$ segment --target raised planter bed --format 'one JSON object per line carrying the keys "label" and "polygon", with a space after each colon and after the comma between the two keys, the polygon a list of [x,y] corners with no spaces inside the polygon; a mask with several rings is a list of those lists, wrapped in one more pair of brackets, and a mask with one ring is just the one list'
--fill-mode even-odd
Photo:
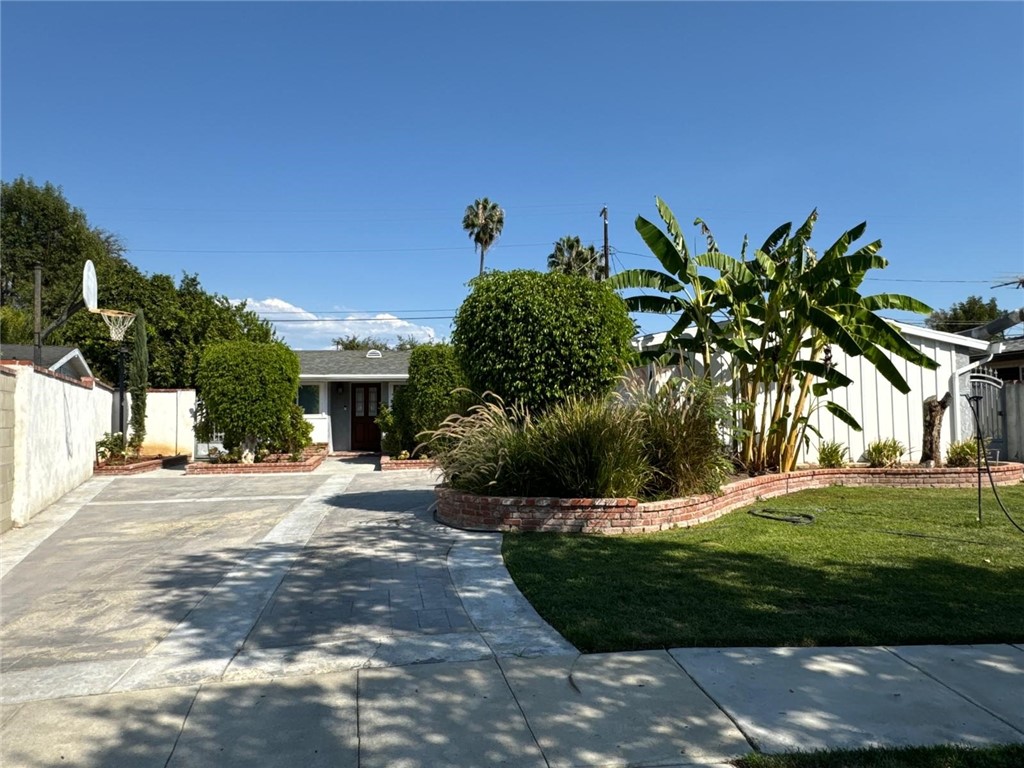
{"label": "raised planter bed", "polygon": [[313,446],[305,450],[302,460],[293,462],[288,454],[273,455],[268,457],[263,461],[253,464],[200,462],[190,463],[186,469],[186,475],[258,474],[297,473],[313,471],[322,464],[328,454],[327,446]]}
{"label": "raised planter bed", "polygon": [[390,471],[414,469],[432,469],[436,468],[436,463],[431,459],[394,459],[385,454],[380,457],[380,467],[381,471]]}
{"label": "raised planter bed", "polygon": [[[542,531],[609,534],[645,533],[695,525],[715,519],[735,509],[752,504],[756,501],[814,488],[833,486],[882,486],[906,488],[970,488],[977,484],[977,471],[973,468],[938,468],[906,467],[887,469],[851,467],[839,469],[808,469],[789,473],[746,478],[729,484],[717,495],[701,495],[655,502],[642,503],[635,499],[569,499],[478,496],[439,486],[436,516],[439,521],[457,528],[480,531]],[[1002,463],[991,467],[997,485],[1017,484],[1024,478],[1024,463]]]}
{"label": "raised planter bed", "polygon": [[94,475],[112,475],[117,476],[138,474],[162,468],[183,465],[187,462],[188,456],[181,454],[173,456],[165,457],[160,456],[140,457],[123,464],[109,464],[105,462],[94,464]]}

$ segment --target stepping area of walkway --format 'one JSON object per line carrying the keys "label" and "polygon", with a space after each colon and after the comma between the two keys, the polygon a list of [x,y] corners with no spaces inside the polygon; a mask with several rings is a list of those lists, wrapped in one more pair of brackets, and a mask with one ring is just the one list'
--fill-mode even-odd
{"label": "stepping area of walkway", "polygon": [[459,532],[433,522],[433,477],[428,471],[373,472],[373,465],[334,459],[310,475],[186,477],[179,472],[90,481],[20,529],[0,537],[0,758],[2,766],[566,766],[719,766],[748,752],[880,745],[1024,743],[1024,645],[957,647],[688,649],[581,655],[538,616],[516,589],[500,557],[500,535]]}

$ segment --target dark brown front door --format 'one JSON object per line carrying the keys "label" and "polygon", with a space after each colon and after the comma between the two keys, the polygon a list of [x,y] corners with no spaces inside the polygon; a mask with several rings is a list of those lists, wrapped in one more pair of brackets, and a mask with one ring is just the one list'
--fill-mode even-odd
{"label": "dark brown front door", "polygon": [[379,451],[381,435],[380,430],[375,421],[378,414],[378,405],[380,401],[380,384],[352,384],[352,450]]}

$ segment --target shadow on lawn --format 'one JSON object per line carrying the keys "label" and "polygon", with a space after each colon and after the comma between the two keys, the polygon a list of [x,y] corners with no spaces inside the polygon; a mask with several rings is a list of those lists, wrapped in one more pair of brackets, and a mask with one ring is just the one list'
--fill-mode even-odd
{"label": "shadow on lawn", "polygon": [[1024,638],[1024,615],[1017,609],[1024,601],[1024,584],[1017,569],[976,566],[939,556],[908,557],[888,564],[863,565],[823,561],[814,565],[798,564],[765,554],[718,549],[715,544],[641,538],[618,539],[562,537],[544,542],[526,536],[505,542],[506,561],[518,586],[545,619],[584,652],[693,646],[850,645],[1007,642]]}

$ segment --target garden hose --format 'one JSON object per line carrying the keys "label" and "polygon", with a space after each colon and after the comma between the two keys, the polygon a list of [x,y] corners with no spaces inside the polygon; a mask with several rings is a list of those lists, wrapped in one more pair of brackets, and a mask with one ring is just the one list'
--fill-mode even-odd
{"label": "garden hose", "polygon": [[759,510],[749,510],[748,514],[760,518],[787,523],[795,525],[805,525],[813,523],[815,519],[813,515],[805,513],[794,513],[786,514],[785,511],[765,507]]}
{"label": "garden hose", "polygon": [[[989,460],[988,461],[987,451],[982,450],[980,451],[995,498],[1000,508],[1012,526],[1024,535],[1024,528],[1016,522],[1004,505],[1000,497],[993,477]],[[976,438],[980,447],[983,438],[981,432],[979,416],[977,406],[980,396],[965,396],[971,408],[975,423],[976,429]],[[979,521],[980,519],[980,487],[981,483],[980,476],[981,470],[979,464]]]}

